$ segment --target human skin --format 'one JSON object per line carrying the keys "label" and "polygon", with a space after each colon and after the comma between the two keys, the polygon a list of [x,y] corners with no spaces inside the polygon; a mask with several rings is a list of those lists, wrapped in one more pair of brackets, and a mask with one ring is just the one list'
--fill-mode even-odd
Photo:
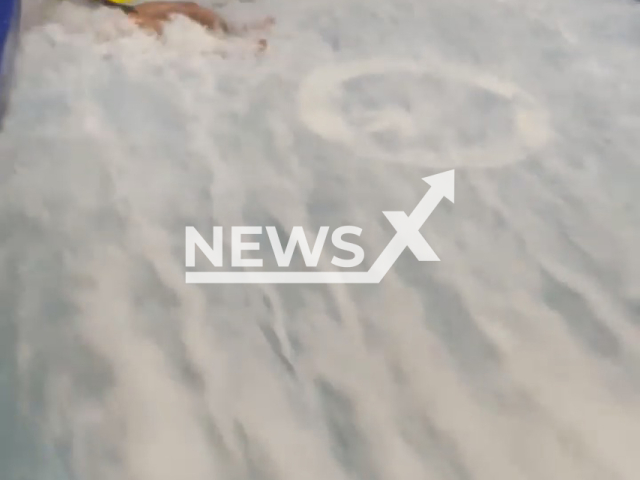
{"label": "human skin", "polygon": [[[156,1],[139,4],[124,11],[131,20],[141,28],[162,35],[164,24],[176,15],[182,15],[203,26],[208,30],[225,35],[244,33],[251,30],[263,30],[269,27],[274,23],[274,19],[270,17],[252,24],[240,26],[235,26],[228,23],[222,16],[210,9],[193,2]],[[265,50],[267,44],[266,40],[262,39],[257,42],[259,51]]]}

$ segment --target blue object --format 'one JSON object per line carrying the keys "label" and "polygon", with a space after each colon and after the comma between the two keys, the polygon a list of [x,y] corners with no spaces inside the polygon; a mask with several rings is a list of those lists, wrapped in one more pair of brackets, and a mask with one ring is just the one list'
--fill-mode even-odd
{"label": "blue object", "polygon": [[17,51],[20,26],[21,10],[21,0],[0,0],[0,126],[8,105],[12,84],[15,59]]}

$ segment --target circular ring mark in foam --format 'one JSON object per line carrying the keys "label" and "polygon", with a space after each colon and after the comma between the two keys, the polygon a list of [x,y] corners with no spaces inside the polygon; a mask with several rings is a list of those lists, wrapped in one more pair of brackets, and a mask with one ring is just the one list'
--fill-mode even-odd
{"label": "circular ring mark in foam", "polygon": [[[547,144],[551,136],[547,111],[525,91],[514,84],[473,68],[456,64],[434,57],[429,57],[419,62],[390,59],[376,59],[319,67],[304,79],[298,91],[298,106],[300,118],[310,130],[329,141],[341,144],[352,150],[354,154],[389,162],[439,168],[470,167],[492,168],[520,162]],[[479,88],[506,99],[510,102],[514,111],[515,135],[476,146],[450,148],[443,156],[426,148],[409,148],[390,153],[381,149],[369,132],[360,130],[350,123],[341,106],[345,83],[361,77],[397,73],[404,73],[415,76],[426,75]],[[415,119],[396,110],[387,109],[371,113],[378,118],[378,124],[394,129],[402,135],[415,129]]]}

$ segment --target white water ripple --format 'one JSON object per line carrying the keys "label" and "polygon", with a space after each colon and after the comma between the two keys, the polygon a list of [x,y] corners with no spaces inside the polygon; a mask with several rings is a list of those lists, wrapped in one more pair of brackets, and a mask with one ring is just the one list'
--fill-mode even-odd
{"label": "white water ripple", "polygon": [[[66,3],[49,12],[29,1],[15,94],[0,145],[0,478],[10,480],[341,480],[637,480],[640,469],[640,256],[640,210],[637,199],[640,103],[639,83],[640,4],[624,0],[478,0],[272,1],[227,4],[222,10],[238,22],[270,14],[278,19],[266,54],[255,58],[253,39],[218,40],[185,20],[175,20],[161,42],[136,30],[115,12]],[[186,285],[184,281],[184,226],[194,225],[203,233],[215,225],[273,225],[286,232],[298,224],[311,234],[323,226],[359,225],[367,259],[375,259],[394,233],[382,211],[411,211],[427,190],[422,177],[456,167],[456,204],[442,203],[421,230],[442,261],[421,264],[406,250],[380,285]]]}

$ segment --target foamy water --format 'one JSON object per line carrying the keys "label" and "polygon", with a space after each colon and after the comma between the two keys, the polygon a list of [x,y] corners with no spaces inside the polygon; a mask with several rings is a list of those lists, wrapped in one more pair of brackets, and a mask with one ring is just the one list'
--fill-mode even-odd
{"label": "foamy water", "polygon": [[[223,11],[239,22],[270,14],[277,18],[266,54],[255,57],[253,39],[219,40],[186,21],[176,20],[161,42],[134,29],[118,13],[66,4],[45,14],[38,3],[29,3],[13,106],[0,139],[0,309],[0,478],[11,480],[262,480],[636,480],[640,472],[640,209],[638,200],[640,129],[640,4],[623,0],[465,1],[459,0],[271,1],[227,5]],[[420,178],[456,168],[456,203],[442,202],[421,230],[442,261],[420,264],[408,249],[379,285],[187,285],[184,281],[184,227],[192,224],[204,233],[216,225],[275,225],[285,232],[300,224],[311,236],[322,226],[359,225],[367,263],[373,261],[395,233],[382,211],[411,211],[429,188]]]}

